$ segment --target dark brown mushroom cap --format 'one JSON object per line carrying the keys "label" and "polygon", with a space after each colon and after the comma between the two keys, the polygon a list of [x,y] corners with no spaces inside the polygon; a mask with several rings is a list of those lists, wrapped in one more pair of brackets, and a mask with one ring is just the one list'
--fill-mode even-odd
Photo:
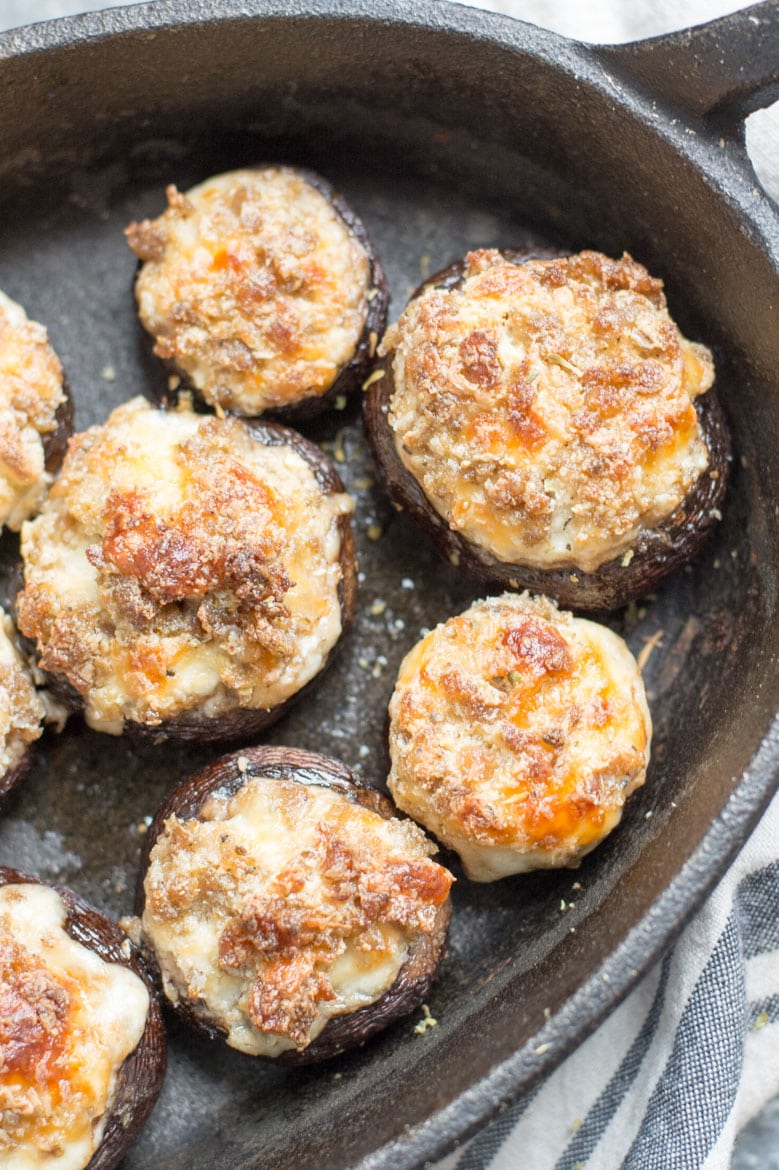
{"label": "dark brown mushroom cap", "polygon": [[[136,913],[142,917],[145,904],[144,881],[154,845],[172,814],[183,820],[197,819],[208,798],[217,793],[230,799],[251,779],[290,780],[303,785],[324,787],[388,820],[399,815],[389,799],[366,783],[341,762],[323,755],[290,747],[260,746],[248,748],[220,757],[173,790],[158,811],[145,837],[136,896]],[[372,1004],[330,1019],[318,1036],[303,1051],[289,1050],[272,1059],[274,1063],[292,1066],[325,1060],[359,1044],[397,1018],[407,1014],[423,1002],[445,953],[451,909],[448,898],[438,910],[434,932],[419,937],[412,945],[394,984]],[[173,1010],[196,1030],[213,1039],[225,1039],[227,1032],[209,1013],[203,1001],[180,1000]]]}
{"label": "dark brown mushroom cap", "polygon": [[54,418],[55,424],[54,429],[41,436],[44,451],[45,469],[50,475],[55,475],[60,469],[66,452],[68,440],[73,433],[74,407],[72,395],[67,377],[63,374],[62,381],[62,388],[65,397],[56,410]]}
{"label": "dark brown mushroom cap", "polygon": [[[159,742],[165,740],[220,744],[253,738],[279,718],[316,684],[319,675],[331,662],[351,626],[355,612],[357,583],[355,543],[350,519],[346,514],[336,518],[340,535],[339,563],[342,569],[338,592],[342,627],[340,637],[331,650],[317,675],[282,703],[272,708],[236,707],[217,716],[204,717],[195,710],[185,712],[158,725],[149,725],[125,719],[124,733],[139,739]],[[263,420],[239,420],[257,442],[269,447],[288,446],[306,461],[324,495],[341,494],[345,489],[333,463],[319,447],[289,427]],[[44,673],[45,685],[70,713],[79,713],[84,709],[82,696],[63,675]],[[35,645],[29,638],[21,638],[26,656],[35,661]],[[23,577],[16,574],[14,596],[23,586]]]}
{"label": "dark brown mushroom cap", "polygon": [[[452,529],[430,502],[421,487],[400,459],[387,415],[394,388],[391,352],[375,366],[383,375],[371,384],[364,398],[364,420],[369,443],[390,496],[397,507],[408,512],[430,538],[442,557],[492,587],[544,593],[565,607],[590,612],[614,610],[655,590],[667,575],[696,556],[719,518],[719,509],[726,490],[731,456],[729,430],[714,387],[695,400],[695,407],[710,459],[709,466],[701,473],[680,505],[657,527],[640,531],[628,559],[623,553],[588,573],[575,566],[545,570],[501,560]],[[413,295],[412,300],[430,287],[453,288],[462,283],[466,262],[459,261],[426,280]],[[563,253],[503,249],[501,254],[512,263],[553,258]]]}
{"label": "dark brown mushroom cap", "polygon": [[[149,1011],[145,1028],[138,1046],[125,1060],[119,1071],[102,1141],[85,1170],[110,1170],[117,1166],[139,1134],[160,1093],[165,1075],[167,1056],[166,1036],[153,975],[140,953],[120,927],[68,888],[53,885],[69,911],[63,928],[69,936],[105,961],[118,964],[130,970],[142,980],[149,993]],[[48,885],[37,877],[21,873],[11,868],[0,866],[0,886],[29,883]]]}
{"label": "dark brown mushroom cap", "polygon": [[[359,243],[367,256],[369,267],[369,298],[365,323],[351,358],[340,370],[328,390],[321,395],[311,395],[287,406],[261,412],[263,417],[283,422],[296,424],[313,418],[332,406],[338,397],[350,395],[360,389],[373,361],[377,342],[386,328],[389,299],[388,283],[377,253],[362,221],[354,210],[326,179],[308,168],[286,167],[298,175],[325,198],[345,225],[350,236]],[[162,363],[168,373],[179,379],[182,387],[162,393],[162,401],[176,401],[181,388],[186,390],[208,410],[212,409],[199,389],[193,385],[188,374],[171,359],[164,359]],[[263,163],[247,169],[259,172],[277,168],[278,163]],[[227,413],[240,414],[234,410]]]}
{"label": "dark brown mushroom cap", "polygon": [[0,777],[0,811],[2,811],[6,801],[10,796],[23,782],[29,773],[34,755],[34,744],[30,744],[27,748],[21,758]]}

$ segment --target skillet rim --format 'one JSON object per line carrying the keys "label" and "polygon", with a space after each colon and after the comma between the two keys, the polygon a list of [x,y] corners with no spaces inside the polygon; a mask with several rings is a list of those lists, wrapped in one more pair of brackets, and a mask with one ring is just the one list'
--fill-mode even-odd
{"label": "skillet rim", "polygon": [[[762,249],[779,275],[779,206],[762,187],[745,148],[743,118],[754,105],[755,94],[779,89],[779,63],[771,86],[752,84],[735,69],[728,78],[727,61],[718,63],[728,79],[720,82],[715,111],[695,110],[693,101],[680,104],[678,91],[664,96],[663,85],[682,91],[695,80],[666,76],[663,67],[683,47],[692,56],[697,45],[705,62],[713,55],[707,37],[737,44],[772,17],[779,35],[779,15],[774,0],[763,0],[700,25],[638,41],[608,44],[581,42],[502,13],[472,7],[454,0],[368,0],[151,0],[55,19],[0,32],[0,61],[42,54],[126,36],[234,21],[262,20],[283,23],[338,19],[348,22],[399,25],[442,33],[541,58],[596,92],[600,100],[613,103],[632,113],[643,125],[695,168],[720,201],[738,213],[745,236]],[[645,46],[658,68],[647,67]],[[724,110],[731,116],[719,117],[716,110]]]}

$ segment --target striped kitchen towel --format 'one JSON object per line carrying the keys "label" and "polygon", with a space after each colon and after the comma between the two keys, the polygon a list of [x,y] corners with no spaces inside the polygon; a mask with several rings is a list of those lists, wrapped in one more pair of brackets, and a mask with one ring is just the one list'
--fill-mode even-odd
{"label": "striped kitchen towel", "polygon": [[728,1170],[736,1134],[779,1090],[779,800],[777,796],[739,857],[678,941],[613,1014],[546,1081],[506,1110],[459,1152],[436,1164],[437,1170]]}

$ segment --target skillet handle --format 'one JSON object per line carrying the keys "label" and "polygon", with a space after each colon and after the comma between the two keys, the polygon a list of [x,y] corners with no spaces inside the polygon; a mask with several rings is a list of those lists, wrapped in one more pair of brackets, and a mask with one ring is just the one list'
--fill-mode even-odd
{"label": "skillet handle", "polygon": [[744,118],[754,110],[768,105],[779,98],[779,3],[775,0],[764,1],[700,26],[634,43],[593,47],[604,64],[637,81],[663,100],[711,122],[719,132],[740,135]]}

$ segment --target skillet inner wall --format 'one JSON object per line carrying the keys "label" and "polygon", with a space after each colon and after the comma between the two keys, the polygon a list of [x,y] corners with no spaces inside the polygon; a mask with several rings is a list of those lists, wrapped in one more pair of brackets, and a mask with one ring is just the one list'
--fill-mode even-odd
{"label": "skillet inner wall", "polygon": [[[669,881],[724,802],[777,702],[773,634],[776,600],[774,447],[778,410],[769,377],[769,267],[715,198],[643,128],[630,124],[641,165],[627,166],[623,115],[551,67],[528,57],[510,75],[491,49],[478,61],[436,55],[436,36],[398,48],[357,36],[326,41],[331,77],[300,85],[314,46],[304,30],[286,30],[269,67],[273,95],[257,93],[257,52],[218,27],[208,43],[221,68],[216,77],[202,36],[160,33],[117,73],[117,43],[93,46],[88,72],[77,51],[40,62],[23,108],[9,102],[32,62],[7,62],[2,133],[9,165],[0,238],[0,285],[47,325],[73,385],[79,429],[104,419],[112,405],[161,380],[135,321],[131,296],[134,263],[121,235],[129,219],[160,211],[166,182],[185,186],[220,169],[272,158],[307,163],[335,182],[364,218],[391,276],[394,316],[422,275],[474,246],[551,240],[619,252],[624,245],[668,277],[671,308],[688,334],[715,345],[739,455],[722,531],[693,571],[679,575],[640,616],[635,612],[615,618],[636,652],[662,629],[646,673],[657,728],[649,783],[631,802],[622,827],[578,871],[510,880],[487,888],[458,882],[452,945],[430,1007],[440,1026],[422,1037],[405,1021],[362,1051],[308,1072],[280,1072],[176,1034],[164,1098],[128,1166],[182,1168],[282,1165],[340,1167],[422,1118],[541,1026],[544,1007],[556,1008],[613,947]],[[306,429],[345,459],[339,468],[358,501],[356,529],[363,579],[356,627],[335,667],[267,739],[332,753],[378,784],[385,774],[385,709],[400,658],[420,633],[484,592],[439,563],[368,478],[367,454],[354,408]],[[141,825],[171,785],[215,754],[203,749],[138,746],[96,735],[76,722],[62,738],[47,737],[34,775],[0,826],[0,861],[66,881],[115,915],[130,909]],[[37,120],[38,135],[22,158],[12,156]],[[155,69],[156,83],[139,115],[144,79]],[[10,567],[17,540],[3,538],[3,564]],[[347,60],[353,69],[349,85],[334,88]],[[321,38],[314,64],[323,72]]]}

